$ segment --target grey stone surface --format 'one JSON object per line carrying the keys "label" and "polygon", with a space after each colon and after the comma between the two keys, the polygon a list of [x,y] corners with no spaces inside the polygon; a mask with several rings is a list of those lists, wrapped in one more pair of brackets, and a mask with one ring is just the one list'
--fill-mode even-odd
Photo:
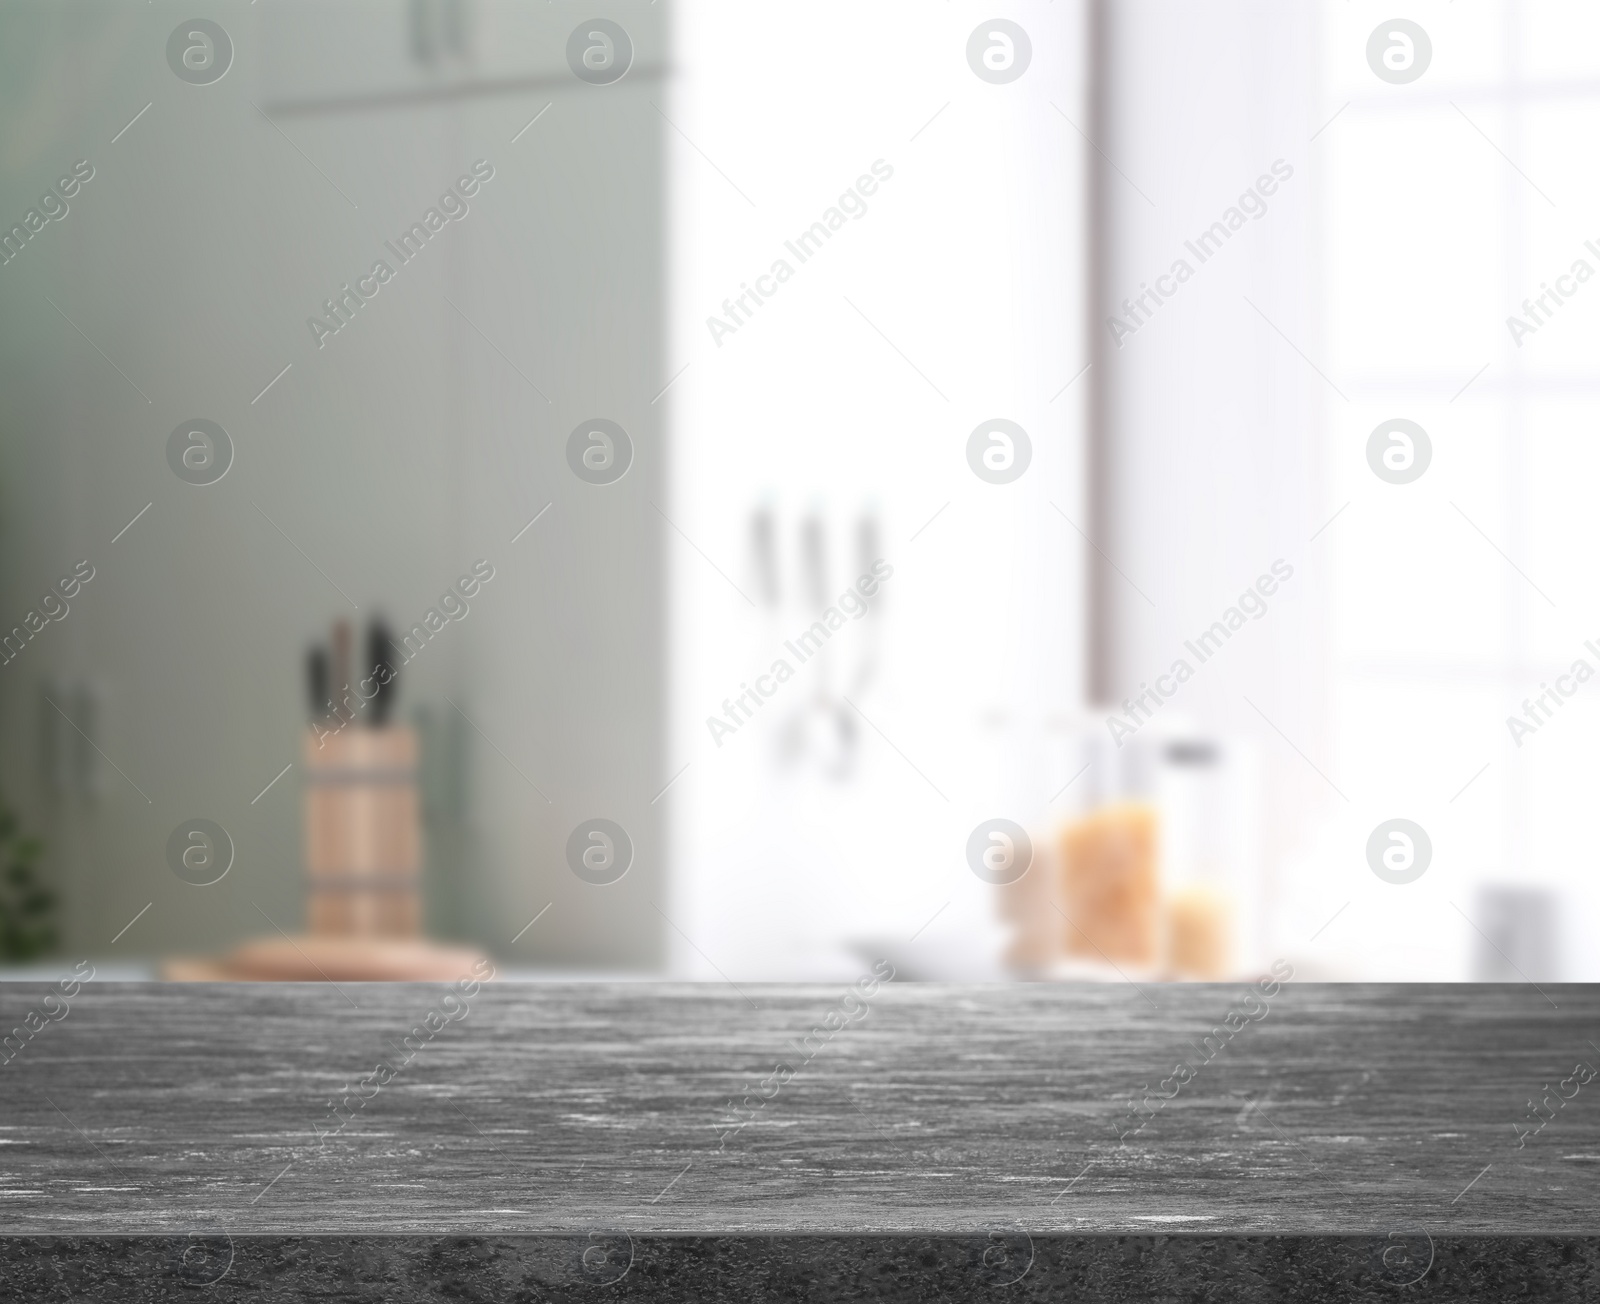
{"label": "grey stone surface", "polygon": [[[1269,1001],[1247,1002],[1243,985],[883,986],[869,997],[831,986],[487,985],[469,998],[435,985],[84,985],[60,1022],[47,1022],[0,1067],[0,1296],[43,1299],[224,1297],[379,1299],[1108,1299],[1593,1298],[1600,1234],[1600,1080],[1579,1083],[1575,1064],[1600,1065],[1600,991],[1591,987],[1304,985],[1286,981]],[[0,1026],[13,1027],[52,987],[0,986]]]}

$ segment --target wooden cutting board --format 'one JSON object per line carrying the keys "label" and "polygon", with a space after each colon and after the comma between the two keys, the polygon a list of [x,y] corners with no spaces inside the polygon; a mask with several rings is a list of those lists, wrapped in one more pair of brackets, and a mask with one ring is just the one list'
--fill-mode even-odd
{"label": "wooden cutting board", "polygon": [[162,962],[161,977],[171,981],[249,981],[278,982],[315,981],[453,981],[469,974],[485,955],[469,947],[446,946],[415,938],[340,937],[312,936],[267,938],[246,943],[223,957],[176,957]]}

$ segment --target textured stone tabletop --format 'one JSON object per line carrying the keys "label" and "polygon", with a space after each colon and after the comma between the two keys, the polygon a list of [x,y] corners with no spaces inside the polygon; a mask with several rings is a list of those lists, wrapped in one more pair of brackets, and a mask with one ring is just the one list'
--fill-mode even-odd
{"label": "textured stone tabletop", "polygon": [[1439,985],[909,985],[868,975],[852,987],[685,985],[177,985],[84,983],[68,1002],[40,983],[0,986],[0,1026],[18,1026],[0,1074],[0,1296],[190,1299],[197,1286],[243,1298],[801,1298],[968,1298],[979,1288],[1017,1299],[1389,1298],[1411,1287],[1431,1298],[1592,1297],[1600,1276],[1600,1048],[1600,988]]}

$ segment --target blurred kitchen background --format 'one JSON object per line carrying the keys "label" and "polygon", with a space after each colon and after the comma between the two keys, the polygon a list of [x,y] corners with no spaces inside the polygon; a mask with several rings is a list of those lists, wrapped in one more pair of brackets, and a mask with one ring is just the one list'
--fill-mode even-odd
{"label": "blurred kitchen background", "polygon": [[1594,980],[1597,843],[1588,803],[1600,769],[1600,609],[1594,601],[1597,334],[1600,180],[1578,163],[1600,130],[1600,13],[1584,3],[1200,3],[1153,0],[768,5],[450,0],[66,5],[10,0],[0,9],[0,623],[0,965],[14,976],[89,957],[103,976],[352,978],[442,975],[480,951],[506,976],[670,976],[722,981],[849,978],[882,957],[904,978],[1236,978],[1284,957],[1304,979]]}

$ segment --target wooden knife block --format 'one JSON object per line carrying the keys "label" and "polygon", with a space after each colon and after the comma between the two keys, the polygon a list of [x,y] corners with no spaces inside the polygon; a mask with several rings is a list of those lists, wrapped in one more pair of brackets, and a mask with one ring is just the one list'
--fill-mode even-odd
{"label": "wooden knife block", "polygon": [[421,932],[420,882],[422,843],[417,776],[419,749],[416,731],[406,726],[362,728],[351,725],[337,732],[310,730],[304,743],[304,855],[308,884],[307,922],[310,933],[323,936],[414,937]]}

